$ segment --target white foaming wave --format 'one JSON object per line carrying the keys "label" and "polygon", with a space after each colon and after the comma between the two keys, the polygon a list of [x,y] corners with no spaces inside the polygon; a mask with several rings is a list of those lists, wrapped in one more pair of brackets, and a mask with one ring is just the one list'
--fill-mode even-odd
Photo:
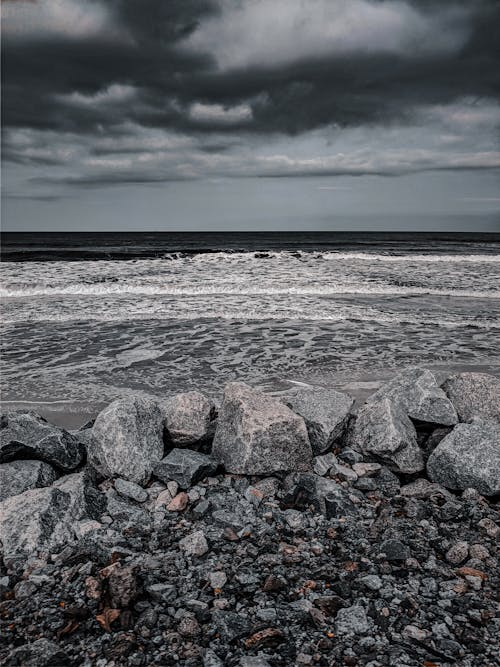
{"label": "white foaming wave", "polygon": [[442,289],[412,286],[352,284],[328,285],[313,287],[272,287],[258,288],[241,285],[240,287],[232,285],[206,285],[199,287],[162,287],[157,285],[103,284],[92,285],[77,283],[71,285],[63,286],[15,289],[0,288],[0,297],[7,298],[21,298],[43,296],[96,296],[119,295],[174,296],[203,296],[230,295],[253,296],[289,295],[312,296],[323,296],[348,294],[373,295],[424,295],[447,296],[471,298],[500,298],[500,290],[476,290]]}
{"label": "white foaming wave", "polygon": [[368,261],[405,262],[409,263],[416,262],[439,263],[460,263],[464,262],[469,263],[500,263],[500,254],[496,255],[472,254],[464,255],[458,254],[436,255],[431,255],[411,253],[400,255],[379,254],[355,252],[350,253],[329,251],[321,253],[324,259],[351,259]]}

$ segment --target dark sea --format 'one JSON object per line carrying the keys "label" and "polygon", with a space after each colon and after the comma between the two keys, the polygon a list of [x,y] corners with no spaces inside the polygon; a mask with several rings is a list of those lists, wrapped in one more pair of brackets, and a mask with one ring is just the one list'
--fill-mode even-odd
{"label": "dark sea", "polygon": [[424,365],[440,372],[457,369],[483,370],[500,376],[500,234],[280,233],[81,233],[31,233],[2,235],[1,298],[2,397],[5,408],[33,407],[63,423],[82,421],[115,397],[133,392],[162,396],[197,388],[217,399],[225,382],[237,378],[276,393],[298,385],[335,386],[361,397],[374,390],[383,379],[412,364]]}

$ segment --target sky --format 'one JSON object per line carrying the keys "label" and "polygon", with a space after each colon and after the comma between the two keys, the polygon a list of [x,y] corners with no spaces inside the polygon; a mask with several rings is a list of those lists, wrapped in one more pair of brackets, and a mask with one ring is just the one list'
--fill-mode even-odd
{"label": "sky", "polygon": [[2,5],[2,228],[7,231],[168,230],[353,230],[500,231],[500,3],[496,0],[121,0],[3,0]]}

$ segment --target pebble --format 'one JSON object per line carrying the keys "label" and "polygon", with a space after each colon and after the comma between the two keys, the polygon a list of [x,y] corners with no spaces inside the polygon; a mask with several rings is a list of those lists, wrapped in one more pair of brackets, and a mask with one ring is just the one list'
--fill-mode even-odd
{"label": "pebble", "polygon": [[133,482],[126,480],[122,478],[116,478],[114,484],[115,488],[118,493],[122,496],[133,500],[139,503],[145,502],[148,498],[148,494],[147,491],[137,484]]}
{"label": "pebble", "polygon": [[448,562],[456,565],[461,563],[465,561],[469,554],[469,547],[468,543],[464,541],[461,541],[454,544],[446,553],[445,557]]}

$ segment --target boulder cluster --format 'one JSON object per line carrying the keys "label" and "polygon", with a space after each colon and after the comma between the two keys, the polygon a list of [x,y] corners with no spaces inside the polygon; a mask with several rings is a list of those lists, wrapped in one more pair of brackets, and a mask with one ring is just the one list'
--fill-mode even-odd
{"label": "boulder cluster", "polygon": [[440,384],[430,370],[410,368],[386,383],[359,408],[351,397],[330,388],[304,388],[276,398],[238,382],[227,384],[219,408],[199,392],[182,393],[165,400],[135,396],[118,399],[78,431],[66,432],[31,411],[5,413],[0,422],[0,627],[0,663],[7,665],[138,665],[230,666],[357,665],[370,667],[431,665],[471,667],[497,665],[500,616],[495,600],[499,576],[496,547],[500,533],[497,501],[500,494],[500,380],[484,373],[459,373]]}

